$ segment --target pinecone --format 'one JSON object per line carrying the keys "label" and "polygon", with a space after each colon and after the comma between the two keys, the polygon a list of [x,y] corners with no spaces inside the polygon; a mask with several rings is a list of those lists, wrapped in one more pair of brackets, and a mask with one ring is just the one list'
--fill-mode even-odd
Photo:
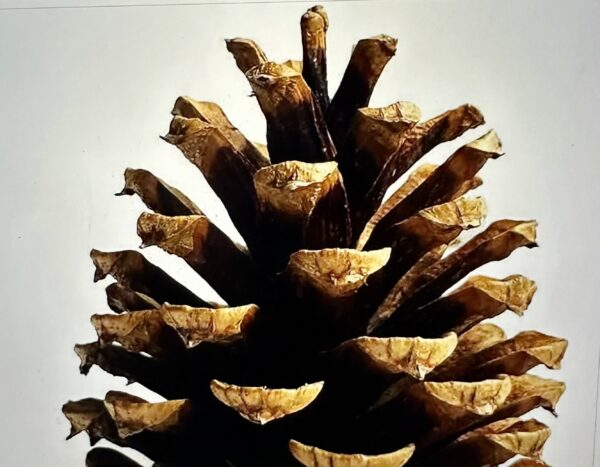
{"label": "pinecone", "polygon": [[[100,439],[138,450],[162,466],[434,466],[494,466],[521,455],[516,465],[546,465],[538,458],[549,435],[549,428],[536,420],[519,418],[538,406],[553,411],[565,384],[526,373],[539,364],[558,369],[568,342],[531,330],[508,339],[501,328],[486,321],[508,310],[522,315],[536,291],[535,282],[518,274],[501,279],[468,275],[483,264],[507,258],[517,247],[535,247],[536,222],[500,219],[462,243],[461,232],[481,225],[486,212],[484,200],[467,194],[482,183],[477,173],[487,161],[502,156],[501,142],[493,130],[459,149],[440,165],[418,165],[389,199],[385,192],[431,149],[485,123],[482,114],[473,105],[464,105],[423,122],[417,105],[401,101],[382,108],[367,108],[375,83],[396,50],[396,40],[383,35],[361,40],[355,47],[339,88],[329,101],[325,52],[328,19],[323,7],[313,7],[301,17],[303,62],[271,63],[256,43],[247,39],[227,40],[227,48],[248,80],[267,121],[267,146],[249,142],[216,104],[178,97],[166,141],[176,146],[198,168],[223,203],[247,246],[235,244],[187,196],[146,170],[126,169],[124,195],[137,194],[152,212],[140,215],[136,228],[145,246],[155,245],[182,258],[226,301],[226,306],[204,301],[135,251],[91,252],[97,282],[110,274],[116,281],[105,289],[112,313],[92,316],[99,341],[75,346],[84,375],[94,365],[165,396],[166,402],[152,403],[126,393],[110,392],[103,398],[67,402],[62,409],[72,426],[70,437],[86,430],[92,445]],[[93,448],[85,461],[89,467],[139,465],[112,449]]]}

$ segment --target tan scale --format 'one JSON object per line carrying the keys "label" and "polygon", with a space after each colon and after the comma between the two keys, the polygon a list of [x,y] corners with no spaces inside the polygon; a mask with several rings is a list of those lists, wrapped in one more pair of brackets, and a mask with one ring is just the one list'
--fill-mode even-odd
{"label": "tan scale", "polygon": [[536,420],[529,420],[523,421],[517,418],[509,418],[485,426],[466,433],[458,438],[448,446],[440,451],[437,457],[424,465],[440,467],[450,466],[473,467],[485,465],[499,465],[517,456],[526,456],[530,458],[538,458],[550,434],[549,428]]}
{"label": "tan scale", "polygon": [[434,379],[443,380],[451,377],[460,379],[464,377],[479,378],[501,373],[519,375],[538,365],[543,365],[550,369],[559,369],[561,361],[567,349],[567,341],[540,333],[536,331],[526,331],[518,334],[513,338],[499,343],[472,355],[468,358],[463,358],[438,368]]}
{"label": "tan scale", "polygon": [[335,162],[328,162],[312,164],[296,161],[288,161],[267,167],[257,172],[254,177],[254,182],[258,199],[265,209],[272,210],[294,218],[306,217],[312,212],[318,201],[328,193],[333,185],[339,183],[340,175]]}
{"label": "tan scale", "polygon": [[177,99],[171,112],[173,116],[179,116],[187,118],[197,118],[218,128],[220,131],[233,147],[247,159],[249,163],[257,169],[268,165],[269,161],[264,152],[260,151],[254,144],[247,140],[240,130],[232,124],[221,107],[217,104],[212,102],[194,100],[186,95]]}
{"label": "tan scale", "polygon": [[408,462],[415,450],[414,444],[396,451],[379,455],[345,454],[335,453],[312,446],[306,445],[292,439],[289,444],[290,450],[296,459],[303,465],[307,467],[401,467]]}
{"label": "tan scale", "polygon": [[506,334],[502,328],[492,323],[482,323],[472,328],[460,336],[459,339],[456,351],[461,354],[475,353],[489,347],[502,341],[506,338]]}
{"label": "tan scale", "polygon": [[511,380],[507,377],[474,382],[458,382],[454,381],[440,382],[423,382],[410,389],[411,400],[421,403],[424,411],[438,422],[445,423],[469,415],[485,416],[493,413],[506,402],[511,392]]}
{"label": "tan scale", "polygon": [[[483,198],[461,198],[425,209],[390,228],[393,236],[392,244],[395,246],[399,239],[406,238],[414,239],[421,249],[428,250],[440,244],[448,244],[454,241],[463,231],[480,226],[487,213],[487,208]],[[403,253],[399,250],[398,255]]]}
{"label": "tan scale", "polygon": [[[457,138],[466,131],[478,127],[484,123],[484,117],[477,108],[469,104],[465,104],[456,108],[443,113],[413,127],[406,135],[398,149],[389,157],[370,190],[359,211],[358,218],[366,224],[371,217],[379,208],[388,189],[429,151],[438,144]],[[386,203],[393,208],[397,203]]]}
{"label": "tan scale", "polygon": [[[489,323],[484,323],[475,326],[471,329],[458,337],[456,346],[452,354],[444,361],[442,366],[450,366],[459,362],[466,356],[492,346],[503,341],[506,337],[505,333],[499,326]],[[401,378],[385,389],[370,409],[374,409],[384,405],[395,399],[414,383],[404,378]]]}
{"label": "tan scale", "polygon": [[185,417],[191,408],[191,403],[187,400],[173,400],[164,402],[150,403],[137,398],[123,397],[123,393],[111,392],[106,396],[104,404],[112,419],[115,421],[119,435],[124,438],[145,431],[161,432],[173,430],[181,426]]}
{"label": "tan scale", "polygon": [[244,387],[225,383],[214,379],[210,386],[213,395],[224,404],[235,410],[244,418],[252,422],[262,425],[302,410],[314,401],[322,390],[324,383],[320,382],[305,385],[295,389],[270,389],[263,387]]}
{"label": "tan scale", "polygon": [[[434,288],[433,295],[437,288],[446,289],[481,262],[495,261],[503,259],[510,255],[514,250],[520,247],[536,247],[536,221],[500,220],[493,223],[483,232],[476,236],[455,252],[431,266],[421,275],[401,279],[389,294],[370,321],[368,329],[373,330],[382,324],[406,302],[412,299],[420,293],[423,298],[416,303],[421,304],[427,295],[428,289]],[[449,271],[454,271],[447,281],[444,280]]]}
{"label": "tan scale", "polygon": [[136,194],[148,205],[155,211],[161,212],[164,204],[164,198],[168,195],[178,202],[180,206],[177,213],[182,215],[189,214],[202,214],[201,210],[186,196],[177,189],[155,176],[148,170],[127,168],[124,173],[125,185],[120,194]]}
{"label": "tan scale", "polygon": [[160,342],[160,336],[164,328],[164,323],[161,314],[158,310],[144,310],[115,315],[111,314],[100,315],[96,314],[91,317],[92,324],[96,330],[99,339],[101,343],[119,342],[125,348],[133,352],[146,352],[152,355],[161,355],[164,350]]}
{"label": "tan scale", "polygon": [[243,338],[247,327],[256,317],[258,313],[258,306],[250,305],[235,307],[226,307],[217,309],[205,308],[194,308],[184,305],[176,305],[164,304],[160,309],[161,317],[167,325],[175,329],[188,347],[193,347],[203,342],[227,342]]}
{"label": "tan scale", "polygon": [[64,405],[62,411],[72,426],[68,438],[71,438],[81,432],[91,430],[93,424],[98,422],[105,409],[103,402],[100,399],[89,398],[76,401],[70,401]]}
{"label": "tan scale", "polygon": [[256,42],[250,39],[240,38],[226,39],[226,45],[228,50],[234,57],[237,65],[240,70],[245,73],[252,68],[261,64],[267,61],[266,55]]}
{"label": "tan scale", "polygon": [[455,348],[458,340],[456,334],[452,333],[438,339],[410,338],[399,337],[391,338],[361,337],[345,342],[337,350],[352,350],[366,356],[375,367],[388,374],[407,374],[417,379],[422,379],[451,355]]}
{"label": "tan scale", "polygon": [[307,283],[326,295],[333,297],[340,297],[352,295],[368,281],[368,277],[379,270],[387,263],[390,253],[390,248],[364,252],[351,249],[300,250],[291,256],[286,270],[298,284]]}

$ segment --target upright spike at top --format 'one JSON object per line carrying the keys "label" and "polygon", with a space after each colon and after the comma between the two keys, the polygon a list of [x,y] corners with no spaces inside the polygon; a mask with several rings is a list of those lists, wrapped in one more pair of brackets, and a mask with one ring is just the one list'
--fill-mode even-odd
{"label": "upright spike at top", "polygon": [[300,73],[292,68],[272,62],[266,62],[247,71],[246,76],[256,96],[262,111],[267,121],[267,139],[271,160],[275,163],[290,160],[295,160],[309,162],[321,162],[335,159],[336,151],[321,113],[315,103],[311,90]]}
{"label": "upright spike at top", "polygon": [[309,9],[301,18],[301,25],[303,52],[303,64],[302,73],[305,80],[312,90],[316,103],[320,106],[320,111],[323,115],[329,106],[329,99],[327,79],[326,36],[329,21],[325,9],[321,6],[316,6]]}
{"label": "upright spike at top", "polygon": [[342,147],[350,127],[351,122],[356,112],[360,108],[368,106],[371,95],[380,76],[388,62],[396,54],[397,39],[383,34],[369,38],[360,40],[355,47],[339,87],[333,98],[327,113],[327,121],[336,147]]}

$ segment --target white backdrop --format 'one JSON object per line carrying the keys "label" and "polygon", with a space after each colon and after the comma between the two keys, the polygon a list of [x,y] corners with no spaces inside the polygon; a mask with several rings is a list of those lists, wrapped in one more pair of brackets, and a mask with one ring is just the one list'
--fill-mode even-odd
{"label": "white backdrop", "polygon": [[[94,340],[89,315],[105,311],[104,284],[92,284],[93,269],[87,253],[93,247],[107,250],[136,247],[135,220],[144,207],[138,199],[111,196],[122,188],[122,172],[126,166],[147,168],[189,194],[220,226],[230,230],[230,223],[198,172],[173,148],[157,138],[167,130],[172,102],[181,94],[219,102],[230,117],[252,140],[264,141],[264,125],[255,100],[249,97],[249,87],[224,48],[223,38],[238,36],[255,38],[275,61],[301,57],[298,18],[310,4],[300,2],[186,6],[12,10],[8,7],[111,4],[115,1],[0,1],[0,207],[4,227],[0,230],[2,319],[0,329],[1,466],[81,466],[89,444],[84,434],[66,443],[68,424],[59,411],[63,401],[123,388],[125,383],[94,368],[88,377],[79,375],[72,344]],[[554,431],[544,456],[554,466],[592,466],[594,454],[600,320],[596,300],[598,252],[597,243],[600,166],[597,146],[600,72],[599,39],[600,2],[456,0],[428,2],[409,0],[326,3],[332,23],[328,34],[330,83],[336,85],[354,43],[360,38],[384,32],[399,38],[398,53],[383,75],[371,104],[380,106],[400,99],[416,101],[427,117],[468,101],[478,106],[503,140],[507,155],[484,168],[485,186],[480,190],[490,204],[490,217],[536,218],[540,223],[540,249],[516,252],[507,262],[486,266],[483,272],[500,276],[519,271],[537,280],[540,289],[525,317],[504,316],[500,321],[510,335],[526,327],[569,338],[570,347],[560,376],[569,386],[558,408],[559,418],[538,414]],[[192,289],[210,299],[204,283],[179,260],[151,247],[145,253]],[[483,129],[441,149],[428,158],[439,159],[463,142],[482,133]],[[157,401],[157,396],[134,384],[128,390]]]}

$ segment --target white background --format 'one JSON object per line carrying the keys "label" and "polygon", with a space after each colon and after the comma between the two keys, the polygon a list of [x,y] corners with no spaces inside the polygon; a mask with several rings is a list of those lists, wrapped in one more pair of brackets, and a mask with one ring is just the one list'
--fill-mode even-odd
{"label": "white background", "polygon": [[[124,380],[110,377],[95,367],[87,377],[79,376],[72,344],[94,340],[89,315],[106,311],[103,284],[92,284],[93,269],[87,253],[93,247],[109,250],[136,247],[135,220],[144,207],[137,199],[111,196],[121,189],[124,167],[144,167],[184,190],[225,230],[231,225],[197,171],[175,149],[157,139],[168,127],[170,109],[178,94],[219,102],[237,125],[253,140],[264,141],[264,123],[248,86],[224,48],[223,38],[238,36],[255,38],[273,59],[301,58],[298,18],[310,4],[296,2],[190,6],[11,10],[4,8],[59,5],[99,5],[98,1],[0,1],[0,209],[3,227],[0,231],[2,316],[0,330],[1,466],[81,466],[88,447],[85,434],[65,443],[68,426],[59,409],[64,401],[124,388]],[[467,101],[479,107],[504,141],[506,156],[485,166],[482,192],[490,206],[490,217],[536,218],[540,223],[540,249],[517,252],[506,262],[485,267],[482,272],[502,276],[519,271],[537,280],[540,291],[523,319],[508,315],[499,320],[511,335],[526,327],[569,338],[570,345],[563,370],[555,375],[567,381],[568,389],[558,407],[559,419],[539,414],[554,430],[544,456],[552,466],[592,466],[594,453],[600,322],[597,300],[599,255],[597,245],[600,168],[598,148],[600,4],[596,1],[415,1],[327,2],[331,23],[328,39],[331,87],[339,81],[353,44],[360,38],[384,32],[399,38],[398,53],[383,75],[371,104],[384,105],[400,99],[416,101],[426,118]],[[145,253],[183,282],[209,299],[205,285],[179,260],[151,247]],[[128,390],[157,401],[157,397],[134,384]],[[458,145],[447,144],[430,157],[437,160]],[[463,142],[483,132],[469,133]]]}

